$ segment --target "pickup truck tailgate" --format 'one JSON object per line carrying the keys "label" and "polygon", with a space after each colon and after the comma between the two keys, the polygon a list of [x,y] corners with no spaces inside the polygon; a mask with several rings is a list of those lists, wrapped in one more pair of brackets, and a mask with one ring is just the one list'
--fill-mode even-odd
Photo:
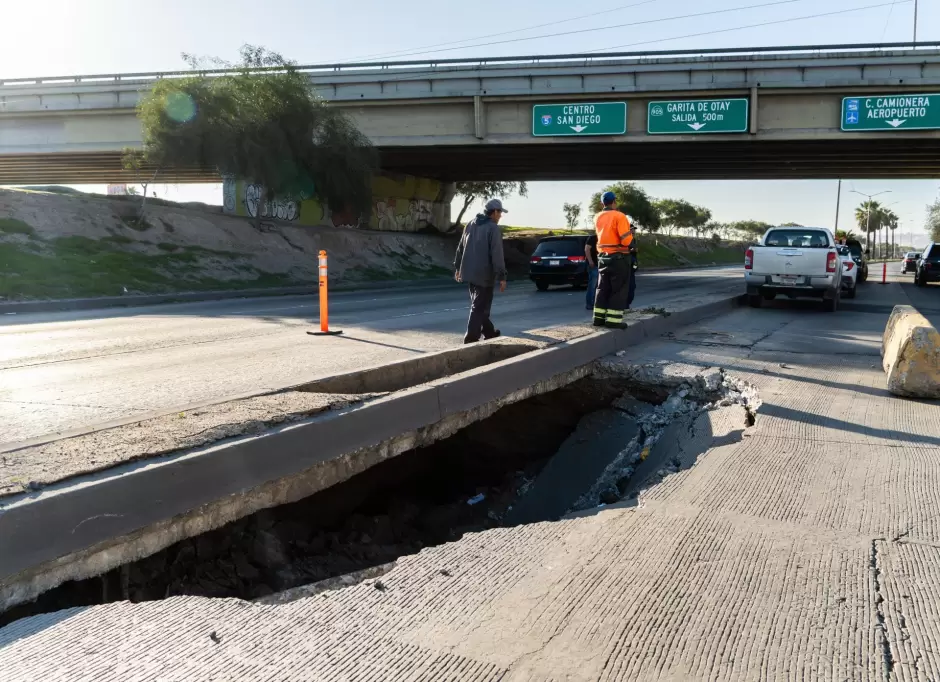
{"label": "pickup truck tailgate", "polygon": [[752,272],[756,275],[770,276],[773,283],[786,284],[792,284],[805,277],[827,277],[827,265],[830,249],[826,248],[760,246],[753,249],[753,261]]}

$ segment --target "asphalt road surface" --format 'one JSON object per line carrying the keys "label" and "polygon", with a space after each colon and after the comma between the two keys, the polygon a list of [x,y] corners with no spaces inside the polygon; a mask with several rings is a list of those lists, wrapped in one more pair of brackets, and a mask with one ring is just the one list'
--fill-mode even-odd
{"label": "asphalt road surface", "polygon": [[[465,289],[456,284],[428,288],[334,294],[331,298],[331,328],[344,330],[343,336],[322,338],[304,334],[317,326],[318,306],[313,296],[231,300],[110,310],[0,316],[0,443],[10,443],[99,424],[294,385],[323,376],[381,364],[430,351],[446,349],[462,343],[468,304]],[[493,320],[504,335],[537,337],[544,328],[589,321],[583,292],[562,288],[539,294],[530,282],[515,282],[494,301]],[[740,266],[639,274],[636,307],[658,306],[744,292]]]}

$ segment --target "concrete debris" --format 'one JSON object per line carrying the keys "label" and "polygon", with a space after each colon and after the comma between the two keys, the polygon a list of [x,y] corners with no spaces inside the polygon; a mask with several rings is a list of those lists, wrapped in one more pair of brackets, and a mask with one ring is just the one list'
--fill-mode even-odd
{"label": "concrete debris", "polygon": [[[627,376],[647,389],[662,382],[672,389],[661,404],[655,406],[638,400],[629,391],[614,402],[614,407],[634,416],[639,426],[638,437],[626,444],[595,483],[569,511],[578,511],[595,507],[601,502],[611,504],[626,497],[653,474],[659,480],[682,469],[694,448],[687,442],[706,439],[716,430],[710,422],[724,420],[737,425],[740,431],[754,423],[754,413],[761,403],[756,387],[742,380],[728,375],[720,367],[703,368],[672,364],[642,365],[632,370],[624,365],[608,365],[605,371],[616,371],[618,376]],[[721,416],[706,416],[709,411],[725,410]],[[740,410],[729,417],[727,411],[735,406]],[[594,447],[591,442],[584,444],[586,448]]]}

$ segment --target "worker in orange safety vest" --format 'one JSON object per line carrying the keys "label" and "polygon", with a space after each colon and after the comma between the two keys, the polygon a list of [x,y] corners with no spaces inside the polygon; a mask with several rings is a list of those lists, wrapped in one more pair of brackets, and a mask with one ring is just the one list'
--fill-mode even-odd
{"label": "worker in orange safety vest", "polygon": [[605,192],[602,198],[604,209],[595,217],[595,226],[598,239],[598,257],[599,275],[593,316],[593,326],[620,329],[625,329],[624,312],[631,305],[635,292],[636,253],[634,231],[629,218],[617,209],[616,198],[614,192]]}

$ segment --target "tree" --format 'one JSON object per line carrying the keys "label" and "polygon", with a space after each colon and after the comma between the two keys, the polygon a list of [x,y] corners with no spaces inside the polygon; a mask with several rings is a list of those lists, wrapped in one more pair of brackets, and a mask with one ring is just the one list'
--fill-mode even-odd
{"label": "tree", "polygon": [[603,208],[601,198],[603,193],[610,191],[615,194],[619,210],[629,215],[636,227],[653,232],[659,230],[661,223],[660,215],[648,194],[636,184],[631,182],[617,182],[592,195],[590,202],[590,208],[593,213],[599,213]]}
{"label": "tree", "polygon": [[772,227],[770,224],[761,221],[749,220],[739,221],[730,224],[730,227],[736,232],[744,234],[746,238],[756,240],[763,236],[766,231]]}
{"label": "tree", "polygon": [[890,250],[884,254],[887,258],[889,254],[893,255],[895,250],[895,231],[897,230],[899,223],[899,217],[894,212],[889,209],[884,209],[881,218],[882,225],[890,231]]}
{"label": "tree", "polygon": [[693,228],[697,218],[696,207],[689,202],[679,199],[661,199],[654,202],[654,207],[658,211],[662,224],[679,230]]}
{"label": "tree", "polygon": [[781,224],[781,227],[805,227],[804,225],[794,222],[787,222]]}
{"label": "tree", "polygon": [[[145,168],[201,167],[242,178],[263,187],[268,201],[277,196],[290,196],[301,199],[314,196],[334,210],[368,211],[372,201],[372,175],[377,167],[377,154],[369,141],[342,111],[329,105],[311,91],[308,77],[277,53],[247,45],[241,49],[241,61],[233,67],[216,59],[211,65],[231,68],[217,77],[198,73],[181,79],[159,79],[137,107],[143,130],[143,149],[139,160]],[[203,61],[184,53],[183,58],[197,71],[205,66]]]}
{"label": "tree", "polygon": [[858,235],[854,231],[836,230],[835,236],[837,240],[858,240]]}
{"label": "tree", "polygon": [[871,251],[871,234],[880,228],[880,220],[882,216],[882,209],[879,202],[872,200],[868,200],[860,204],[855,211],[855,217],[858,227],[866,236],[866,251]]}
{"label": "tree", "polygon": [[927,206],[927,218],[925,226],[930,240],[933,242],[940,242],[940,198],[933,203]]}
{"label": "tree", "polygon": [[464,203],[455,221],[456,224],[460,224],[465,213],[471,204],[476,200],[482,198],[497,198],[505,199],[515,193],[522,197],[527,197],[527,185],[525,181],[518,182],[498,181],[485,181],[481,182],[456,182],[456,195],[464,198]]}
{"label": "tree", "polygon": [[565,214],[566,221],[569,231],[573,231],[577,226],[582,210],[582,206],[579,204],[564,203],[563,210]]}
{"label": "tree", "polygon": [[[141,200],[138,210],[137,220],[138,224],[145,220],[145,214],[148,188],[151,183],[155,181],[160,171],[159,164],[152,168],[146,168],[147,161],[145,152],[128,148],[124,149],[122,160],[123,168],[134,172],[138,183],[142,186]],[[128,194],[133,196],[138,194],[136,188],[128,188]]]}

